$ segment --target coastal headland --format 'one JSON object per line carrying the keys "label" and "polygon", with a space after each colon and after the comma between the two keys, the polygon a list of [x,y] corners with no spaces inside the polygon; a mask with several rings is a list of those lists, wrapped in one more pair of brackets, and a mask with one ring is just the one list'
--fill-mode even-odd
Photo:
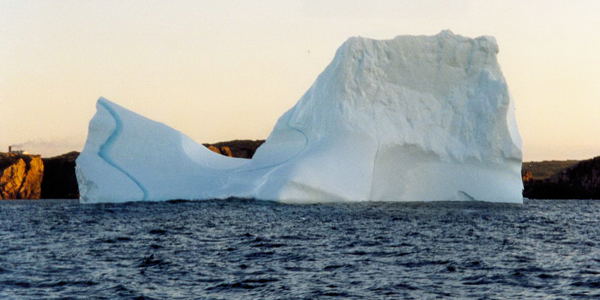
{"label": "coastal headland", "polygon": [[[42,158],[38,155],[15,153],[0,153],[0,199],[78,199],[79,194],[75,172],[75,161],[80,152],[73,151],[59,156],[47,158]],[[524,187],[523,195],[527,198],[534,199],[600,199],[600,156],[591,159],[583,160],[524,162],[522,172]],[[208,143],[202,144],[214,152],[227,156],[251,159],[257,149],[265,140],[233,140],[216,143]]]}

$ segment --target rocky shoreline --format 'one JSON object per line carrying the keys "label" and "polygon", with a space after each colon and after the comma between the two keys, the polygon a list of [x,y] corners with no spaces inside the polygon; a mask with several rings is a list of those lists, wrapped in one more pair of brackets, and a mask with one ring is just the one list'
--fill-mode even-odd
{"label": "rocky shoreline", "polygon": [[[74,151],[59,156],[48,158],[42,158],[38,155],[7,153],[0,153],[0,199],[78,199],[79,194],[75,172],[75,161],[80,153]],[[572,160],[560,161],[524,162],[522,171],[524,187],[523,195],[527,198],[534,199],[600,199],[600,156],[591,159],[579,161]],[[224,142],[203,145],[216,153],[232,157],[251,158],[264,140],[235,140]]]}
{"label": "rocky shoreline", "polygon": [[44,165],[39,155],[31,155],[16,153],[0,153],[0,199],[39,199],[41,195],[41,187],[44,170]]}
{"label": "rocky shoreline", "polygon": [[[594,158],[573,163],[567,162],[570,166],[558,170],[549,175],[539,177],[539,173],[535,173],[530,169],[526,169],[527,163],[525,163],[523,171],[524,187],[523,196],[532,199],[600,199],[600,155]],[[548,166],[552,167],[557,162],[545,162]]]}

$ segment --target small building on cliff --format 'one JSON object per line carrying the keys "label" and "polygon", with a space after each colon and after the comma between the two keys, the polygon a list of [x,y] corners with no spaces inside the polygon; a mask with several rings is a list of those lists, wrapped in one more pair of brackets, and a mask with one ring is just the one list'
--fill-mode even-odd
{"label": "small building on cliff", "polygon": [[13,145],[9,145],[8,148],[8,153],[17,154],[30,154],[21,148],[21,147]]}

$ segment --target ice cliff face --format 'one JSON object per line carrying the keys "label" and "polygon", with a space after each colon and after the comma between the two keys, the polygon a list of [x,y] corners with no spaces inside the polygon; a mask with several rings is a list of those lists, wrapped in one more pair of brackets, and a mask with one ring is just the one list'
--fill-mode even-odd
{"label": "ice cliff face", "polygon": [[351,38],[339,48],[334,59],[297,104],[280,118],[268,139],[257,151],[252,160],[223,157],[194,142],[182,134],[162,124],[154,122],[101,98],[98,102],[98,111],[91,123],[87,144],[77,163],[78,178],[82,202],[225,198],[233,196],[295,202],[354,201],[376,200],[381,201],[478,200],[500,202],[522,202],[521,161],[521,144],[514,116],[514,108],[496,58],[498,47],[492,37],[467,38],[444,31],[434,36],[402,36],[382,41],[363,38]]}

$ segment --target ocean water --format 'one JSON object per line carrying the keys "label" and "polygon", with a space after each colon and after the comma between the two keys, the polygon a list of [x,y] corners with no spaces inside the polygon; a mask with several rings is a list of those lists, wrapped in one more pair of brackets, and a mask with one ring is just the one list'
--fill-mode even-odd
{"label": "ocean water", "polygon": [[0,299],[78,298],[173,299],[385,299],[461,298],[488,299],[537,299],[542,298],[583,299],[600,297],[600,201],[527,201],[524,205],[490,204],[475,202],[451,203],[378,203],[287,205],[270,202],[232,199],[227,201],[210,201],[81,205],[76,201],[0,201]]}

